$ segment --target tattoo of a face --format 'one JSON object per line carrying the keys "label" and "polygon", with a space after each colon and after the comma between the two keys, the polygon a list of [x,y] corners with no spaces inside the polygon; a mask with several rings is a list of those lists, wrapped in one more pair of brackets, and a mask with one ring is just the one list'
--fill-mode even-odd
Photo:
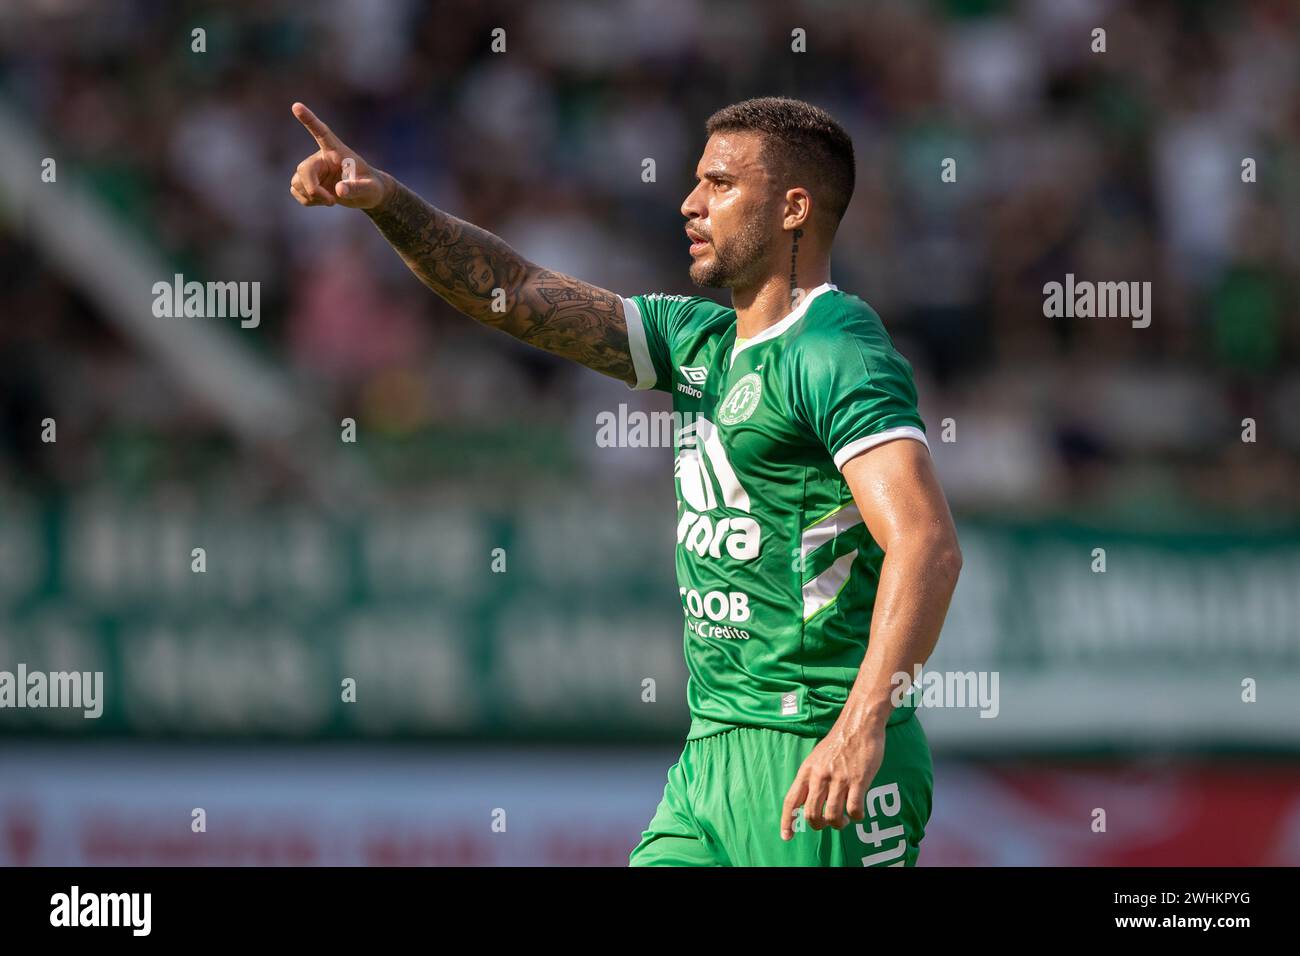
{"label": "tattoo of a face", "polygon": [[366,211],[382,235],[392,245],[412,272],[450,305],[484,325],[497,328],[525,342],[629,383],[635,380],[625,321],[617,295],[569,276],[543,269],[523,258],[498,237],[474,225],[440,211],[394,180],[392,197],[380,207]]}

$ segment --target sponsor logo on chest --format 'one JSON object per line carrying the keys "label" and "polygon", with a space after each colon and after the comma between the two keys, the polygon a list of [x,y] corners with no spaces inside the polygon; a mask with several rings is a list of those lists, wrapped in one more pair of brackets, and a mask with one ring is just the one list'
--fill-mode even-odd
{"label": "sponsor logo on chest", "polygon": [[[697,417],[694,422],[679,433],[675,469],[681,510],[677,530],[677,543],[700,557],[722,558],[724,554],[735,560],[749,561],[758,557],[761,547],[761,531],[758,522],[751,515],[751,499],[728,460],[727,452],[713,423],[702,417]],[[718,516],[708,514],[724,508],[733,514]]]}

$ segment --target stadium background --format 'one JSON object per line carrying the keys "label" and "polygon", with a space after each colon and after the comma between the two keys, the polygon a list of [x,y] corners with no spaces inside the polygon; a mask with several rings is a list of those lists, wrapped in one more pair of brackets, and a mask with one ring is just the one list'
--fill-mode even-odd
{"label": "stadium background", "polygon": [[[288,109],[304,100],[352,146],[439,206],[493,230],[534,260],[622,292],[690,292],[679,212],[712,110],[748,95],[793,94],[829,108],[855,137],[860,182],[837,244],[833,281],[871,301],[914,366],[939,473],[959,521],[966,564],[933,668],[999,672],[1000,712],[922,711],[936,755],[936,802],[921,864],[1300,864],[1300,185],[1300,9],[1293,2],[886,2],[230,3],[10,0],[0,9],[0,668],[104,670],[107,704],[98,721],[63,711],[0,710],[0,863],[621,863],[655,806],[685,730],[679,604],[672,579],[671,451],[597,446],[597,413],[668,406],[473,325],[421,288],[360,214],[294,204],[287,180],[312,143]],[[1065,278],[1152,282],[1154,321],[1044,318],[1042,285]],[[151,285],[176,273],[201,281],[260,281],[262,320],[153,318]],[[208,811],[208,833],[190,832],[193,807]],[[191,548],[206,548],[207,572],[191,573]],[[342,678],[357,679],[357,702],[340,701]],[[338,440],[345,417],[357,420],[358,442]],[[807,30],[807,54],[791,52],[792,29]],[[957,159],[957,182],[940,182],[943,158]],[[1107,29],[1106,53],[1091,52],[1093,28]],[[506,30],[507,52],[489,51],[495,27]],[[1107,832],[1091,831],[1094,807],[1107,810]],[[57,421],[57,443],[40,440],[45,417]],[[1242,702],[1243,679],[1258,681],[1258,701]],[[56,182],[40,179],[44,157],[57,159]],[[955,422],[956,442],[937,441],[944,418]]]}

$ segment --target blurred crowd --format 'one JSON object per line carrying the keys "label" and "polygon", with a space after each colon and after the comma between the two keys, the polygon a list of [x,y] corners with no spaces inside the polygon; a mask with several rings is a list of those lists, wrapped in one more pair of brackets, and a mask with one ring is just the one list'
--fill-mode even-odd
{"label": "blurred crowd", "polygon": [[[832,281],[871,303],[914,366],[932,439],[950,418],[952,442],[931,441],[950,497],[959,510],[1300,513],[1300,87],[1300,6],[1292,0],[1209,2],[1074,0],[895,2],[631,0],[537,3],[337,0],[211,4],[132,0],[11,0],[0,13],[0,96],[58,150],[60,173],[91,184],[98,199],[187,278],[261,281],[263,321],[257,330],[226,329],[239,345],[270,357],[335,418],[356,416],[388,480],[414,482],[455,474],[480,482],[509,441],[550,435],[562,452],[540,457],[547,468],[634,471],[667,482],[664,461],[596,450],[594,412],[623,402],[654,409],[668,406],[472,325],[419,286],[361,215],[342,209],[300,209],[287,192],[292,169],[314,146],[288,109],[304,100],[350,145],[440,207],[496,232],[533,260],[625,293],[692,293],[678,207],[691,186],[708,114],[749,95],[795,95],[830,109],[855,138],[858,186],[838,240]],[[92,483],[137,484],[192,475],[261,481],[269,466],[101,313],[71,275],[49,269],[32,235],[0,213],[0,484],[70,489]],[[1045,317],[1043,285],[1071,274],[1082,280],[1151,282],[1153,311],[1148,329],[1117,319]],[[32,421],[57,417],[59,443],[43,444]],[[206,53],[191,51],[193,29],[205,30]],[[794,29],[806,31],[806,52],[791,51]],[[956,182],[940,179],[946,158],[955,159]],[[654,182],[642,180],[645,157],[656,160]],[[1258,440],[1241,440],[1248,417]],[[491,52],[497,27],[506,51]]]}

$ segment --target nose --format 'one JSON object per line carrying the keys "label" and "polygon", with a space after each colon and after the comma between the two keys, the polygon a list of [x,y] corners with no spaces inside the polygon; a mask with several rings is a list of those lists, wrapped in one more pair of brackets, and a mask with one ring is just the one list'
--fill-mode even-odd
{"label": "nose", "polygon": [[697,185],[687,196],[682,203],[680,210],[683,216],[689,220],[703,218],[706,211],[703,203],[699,198],[701,185]]}

